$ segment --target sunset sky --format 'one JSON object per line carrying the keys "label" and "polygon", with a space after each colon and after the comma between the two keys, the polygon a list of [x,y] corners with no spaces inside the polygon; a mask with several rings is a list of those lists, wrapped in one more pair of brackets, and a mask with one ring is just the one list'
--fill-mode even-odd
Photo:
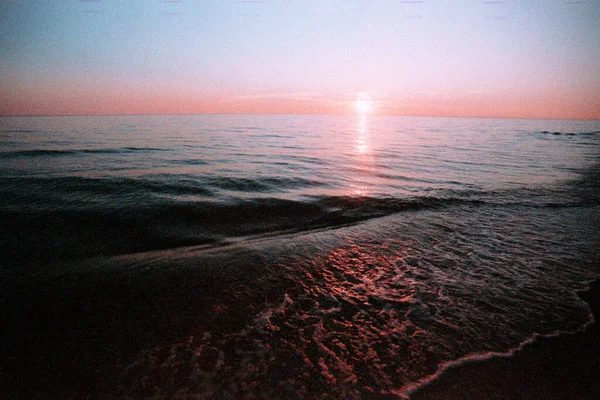
{"label": "sunset sky", "polygon": [[130,114],[177,113],[298,113],[343,114],[356,112],[355,102],[366,103],[371,114],[494,117],[600,119],[600,1],[529,0],[525,1],[404,1],[400,0],[310,1],[143,0],[66,1],[2,0],[0,6],[0,115]]}

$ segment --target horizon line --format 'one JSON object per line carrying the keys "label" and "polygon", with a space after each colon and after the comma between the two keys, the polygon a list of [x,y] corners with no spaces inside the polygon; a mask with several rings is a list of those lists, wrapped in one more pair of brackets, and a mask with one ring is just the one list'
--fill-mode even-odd
{"label": "horizon line", "polygon": [[600,118],[564,118],[542,117],[512,117],[490,116],[459,116],[437,115],[415,115],[393,114],[366,114],[344,113],[271,113],[268,112],[262,113],[201,113],[133,113],[87,114],[20,114],[0,115],[0,118],[7,117],[7,118],[16,117],[86,117],[131,116],[165,116],[220,115],[294,115],[317,116],[357,116],[378,117],[406,117],[429,118],[446,118],[469,119],[495,119],[518,120],[547,120],[558,121],[562,120],[577,121],[600,121]]}

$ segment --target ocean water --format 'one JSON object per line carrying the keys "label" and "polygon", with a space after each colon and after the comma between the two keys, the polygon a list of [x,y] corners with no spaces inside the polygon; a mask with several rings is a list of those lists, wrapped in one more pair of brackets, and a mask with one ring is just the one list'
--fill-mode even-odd
{"label": "ocean water", "polygon": [[[444,366],[465,358],[508,352],[536,335],[576,331],[592,319],[588,306],[575,295],[600,274],[600,122],[359,116],[237,115],[186,115],[168,116],[2,117],[0,123],[0,280],[5,317],[13,326],[4,368],[14,392],[43,393],[50,386],[61,393],[95,392],[113,398],[398,398]],[[32,371],[45,378],[28,390],[19,371]],[[85,371],[94,370],[68,379],[55,370]],[[19,331],[37,332],[19,338]]]}

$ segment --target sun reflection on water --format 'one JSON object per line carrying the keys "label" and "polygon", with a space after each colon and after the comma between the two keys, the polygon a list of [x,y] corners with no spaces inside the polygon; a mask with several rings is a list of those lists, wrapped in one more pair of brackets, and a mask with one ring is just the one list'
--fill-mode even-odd
{"label": "sun reflection on water", "polygon": [[368,136],[367,115],[361,115],[359,121],[357,132],[358,134],[356,138],[356,142],[357,146],[356,149],[358,153],[362,154],[366,154],[369,150],[368,141],[367,143]]}
{"label": "sun reflection on water", "polygon": [[356,132],[355,140],[354,163],[353,168],[355,174],[351,192],[352,196],[363,197],[369,195],[370,189],[372,185],[370,173],[373,167],[373,156],[370,141],[370,137],[368,125],[368,119],[366,113],[359,116]]}

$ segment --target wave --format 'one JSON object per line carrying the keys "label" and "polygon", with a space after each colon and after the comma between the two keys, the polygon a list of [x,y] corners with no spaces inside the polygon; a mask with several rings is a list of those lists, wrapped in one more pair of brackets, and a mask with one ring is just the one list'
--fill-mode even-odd
{"label": "wave", "polygon": [[331,229],[399,212],[442,207],[455,203],[479,204],[472,200],[423,198],[407,199],[337,196],[325,196],[302,201],[271,198],[257,198],[232,202],[218,201],[172,202],[163,200],[145,204],[135,199],[120,203],[104,202],[104,207],[81,207],[65,202],[65,207],[48,206],[48,200],[37,202],[37,207],[26,211],[22,209],[4,210],[0,216],[0,225],[4,227],[0,235],[0,250],[5,254],[4,262],[17,266],[29,261],[48,262],[102,255],[114,255],[188,246],[205,245],[222,245],[233,239],[277,235],[321,229]]}
{"label": "wave", "polygon": [[250,237],[270,236],[324,229],[332,229],[394,214],[427,210],[439,210],[457,207],[469,209],[484,207],[492,209],[564,209],[578,207],[599,207],[600,199],[597,195],[598,180],[595,168],[572,184],[553,188],[515,188],[508,190],[482,190],[475,188],[451,188],[421,191],[412,195],[340,195],[334,183],[291,176],[236,177],[157,174],[138,177],[0,177],[0,227],[0,249],[6,256],[3,261],[17,267],[22,259],[51,261],[100,255],[113,255],[187,246],[204,245],[216,246]]}
{"label": "wave", "polygon": [[[53,208],[60,208],[63,202],[69,207],[80,202],[83,208],[92,207],[97,204],[103,207],[119,207],[128,206],[132,201],[141,204],[160,204],[168,199],[169,203],[188,202],[192,195],[196,201],[199,197],[215,199],[210,201],[234,202],[241,196],[255,196],[261,194],[281,195],[287,191],[300,190],[304,188],[328,188],[328,183],[299,177],[273,176],[250,178],[244,177],[193,176],[184,174],[147,174],[140,177],[102,177],[98,178],[74,176],[56,177],[47,178],[43,177],[8,177],[0,179],[0,193],[4,197],[0,207],[11,204],[18,207],[37,202],[46,203],[51,202]],[[183,196],[173,198],[168,196]]]}
{"label": "wave", "polygon": [[[560,376],[569,376],[569,381],[575,381],[569,388],[565,389],[565,382],[560,383],[560,389],[565,393],[585,394],[584,398],[595,398],[597,394],[594,385],[577,379],[589,370],[593,370],[596,364],[594,352],[584,350],[580,343],[593,343],[590,348],[597,349],[597,321],[600,314],[599,303],[596,299],[600,297],[600,279],[590,283],[586,290],[577,292],[578,296],[590,306],[592,312],[590,319],[578,332],[560,331],[544,335],[536,334],[508,352],[492,352],[470,355],[463,358],[442,364],[434,375],[408,385],[404,388],[403,393],[411,398],[441,398],[445,396],[453,398],[468,398],[470,389],[484,378],[486,382],[491,382],[498,397],[505,398],[518,398],[522,387],[549,387],[548,376],[544,373],[550,364],[553,371],[560,371]],[[507,376],[519,376],[518,385]]]}
{"label": "wave", "polygon": [[[433,189],[409,195],[340,195],[333,183],[324,180],[282,175],[247,177],[149,173],[138,177],[101,177],[97,178],[77,176],[49,177],[5,177],[0,179],[0,191],[3,201],[0,207],[9,210],[54,210],[127,209],[138,206],[149,207],[214,207],[221,212],[226,205],[232,210],[239,208],[254,213],[256,218],[277,215],[280,206],[286,208],[286,212],[300,214],[309,207],[317,214],[354,219],[377,217],[407,210],[426,209],[462,205],[478,206],[483,205],[513,207],[559,208],[589,206],[597,206],[600,200],[594,195],[598,180],[595,174],[591,173],[567,186],[550,189],[524,187],[505,190],[482,190],[474,188],[447,188]],[[311,195],[304,193],[306,189],[321,194]]]}
{"label": "wave", "polygon": [[599,135],[600,131],[577,132],[568,131],[564,132],[558,131],[544,131],[546,130],[538,132],[539,134],[548,135],[553,135],[560,136],[558,135],[573,136],[590,136]]}
{"label": "wave", "polygon": [[[67,201],[61,209],[54,201],[36,202],[37,206],[28,210],[21,209],[5,210],[0,217],[0,225],[4,227],[0,235],[0,248],[5,255],[6,264],[13,262],[16,266],[28,261],[46,262],[75,258],[132,253],[171,248],[202,245],[217,246],[250,238],[296,233],[324,229],[334,229],[368,220],[398,213],[440,209],[457,206],[470,207],[479,207],[491,204],[478,199],[451,197],[447,198],[431,197],[400,198],[335,196],[321,196],[297,200],[290,200],[275,198],[254,198],[246,200],[226,201],[209,200],[184,202],[159,199],[144,203],[141,199],[130,199],[120,202],[103,201],[100,207],[79,207]],[[163,187],[164,191],[179,191],[176,187]]]}
{"label": "wave", "polygon": [[600,131],[591,131],[589,132],[582,132],[578,133],[578,135],[587,136],[600,135]]}
{"label": "wave", "polygon": [[4,130],[0,131],[0,132],[5,133],[34,133],[39,132],[35,130],[17,129],[7,129],[9,130]]}
{"label": "wave", "polygon": [[45,157],[68,156],[73,156],[89,154],[124,154],[142,152],[148,152],[165,151],[164,149],[152,148],[124,147],[122,148],[98,149],[46,149],[26,150],[10,151],[0,152],[0,156],[4,158],[22,158]]}

